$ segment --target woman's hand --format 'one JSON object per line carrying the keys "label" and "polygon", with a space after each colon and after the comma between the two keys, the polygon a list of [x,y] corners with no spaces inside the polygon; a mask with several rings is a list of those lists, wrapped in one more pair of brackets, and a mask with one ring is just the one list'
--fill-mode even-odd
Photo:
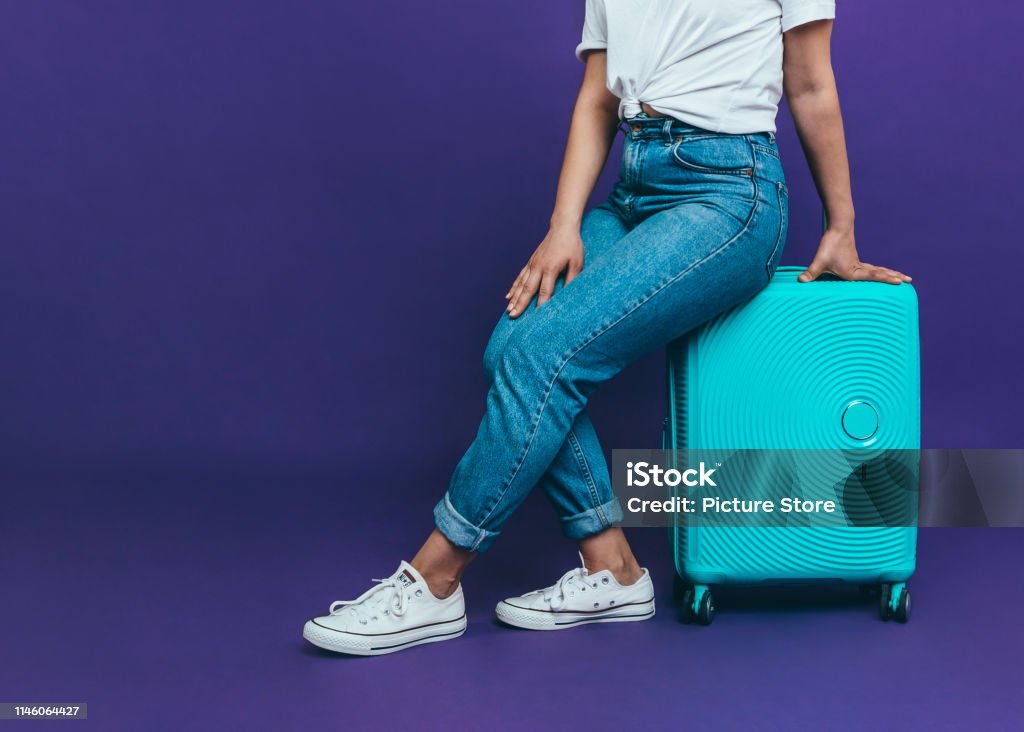
{"label": "woman's hand", "polygon": [[507,308],[510,317],[514,318],[520,316],[535,294],[538,294],[537,306],[544,304],[551,298],[558,277],[565,271],[565,284],[571,282],[583,268],[584,253],[578,225],[567,227],[552,227],[514,282],[505,297],[509,302]]}
{"label": "woman's hand", "polygon": [[824,272],[829,272],[845,280],[868,280],[896,284],[913,281],[911,277],[895,270],[862,262],[857,253],[853,231],[834,231],[830,229],[823,235],[816,254],[810,266],[797,278],[801,282],[811,282]]}

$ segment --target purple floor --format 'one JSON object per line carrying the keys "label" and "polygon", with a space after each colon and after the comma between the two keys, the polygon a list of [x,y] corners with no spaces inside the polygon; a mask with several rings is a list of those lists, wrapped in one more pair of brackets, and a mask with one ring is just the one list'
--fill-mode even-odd
{"label": "purple floor", "polygon": [[[0,519],[0,702],[88,702],[90,719],[78,728],[103,730],[512,729],[916,730],[1018,729],[1024,710],[1020,609],[1024,604],[1019,558],[1024,554],[1024,531],[934,529],[921,532],[918,573],[912,581],[915,616],[907,626],[878,621],[875,606],[849,588],[717,592],[719,613],[712,628],[679,625],[671,599],[670,559],[663,530],[635,530],[630,534],[639,557],[652,570],[659,593],[659,614],[650,622],[586,627],[560,633],[530,633],[497,626],[492,607],[504,594],[524,592],[554,580],[576,560],[572,547],[558,538],[554,520],[542,499],[532,497],[491,553],[472,567],[465,579],[471,627],[463,638],[386,657],[354,659],[319,652],[300,639],[301,623],[336,599],[355,598],[373,577],[386,576],[428,530],[428,492],[405,487],[347,499],[359,481],[350,475],[243,477],[224,473],[154,477],[120,470],[116,478],[5,476]],[[54,722],[0,722],[0,729],[46,729]]]}

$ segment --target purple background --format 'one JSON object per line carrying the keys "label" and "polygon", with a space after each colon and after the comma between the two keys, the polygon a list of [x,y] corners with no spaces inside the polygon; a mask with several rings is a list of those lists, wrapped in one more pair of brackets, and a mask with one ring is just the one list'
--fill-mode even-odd
{"label": "purple background", "polygon": [[[362,664],[310,654],[296,638],[303,617],[390,571],[429,528],[428,511],[476,428],[483,402],[482,349],[509,281],[544,233],[580,66],[573,57],[583,2],[433,3],[235,0],[5,3],[0,19],[0,358],[1,561],[7,579],[0,617],[0,701],[84,699],[98,720],[189,719],[188,710],[222,707],[220,720],[264,720],[277,729],[380,711],[384,719],[419,721],[419,705],[447,720],[491,710],[497,725],[525,723],[514,702],[548,690],[535,721],[570,727],[589,719],[627,722],[624,700],[600,693],[627,676],[664,704],[637,713],[668,725],[668,708],[717,724],[821,725],[931,715],[951,727],[1006,724],[1008,665],[1022,651],[1014,617],[999,609],[978,630],[967,615],[1000,583],[1001,571],[978,574],[990,556],[1021,554],[1020,532],[927,532],[923,540],[918,619],[904,629],[876,625],[840,601],[808,613],[806,603],[763,614],[756,608],[705,633],[675,628],[669,611],[645,628],[542,638],[495,629],[487,618],[493,599],[550,581],[573,562],[542,502],[532,499],[513,525],[519,531],[470,573],[471,635],[456,643]],[[1020,447],[1021,337],[1020,148],[1020,7],[992,0],[970,6],[864,0],[841,3],[833,49],[851,152],[862,256],[912,273],[921,299],[924,435],[926,447]],[[595,397],[592,410],[607,448],[657,445],[662,409],[662,355],[652,354]],[[792,223],[784,263],[807,263],[817,242],[818,206],[786,113],[779,135],[792,189]],[[773,692],[818,688],[821,667],[839,668],[844,698],[812,692],[799,708]],[[633,532],[664,592],[670,575],[662,536]],[[718,696],[741,679],[750,704],[745,717]],[[176,713],[160,708],[180,691],[192,695]],[[546,538],[521,536],[536,523]]]}

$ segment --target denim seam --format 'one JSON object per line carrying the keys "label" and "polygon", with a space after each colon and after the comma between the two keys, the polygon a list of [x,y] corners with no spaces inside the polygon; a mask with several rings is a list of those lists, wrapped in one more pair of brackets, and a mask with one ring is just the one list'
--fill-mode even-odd
{"label": "denim seam", "polygon": [[783,201],[783,186],[780,182],[776,182],[776,190],[779,209],[780,224],[776,242],[765,265],[769,283],[774,273],[773,263],[783,243],[783,237],[786,230],[786,208]]}
{"label": "denim seam", "polygon": [[[630,178],[629,183],[633,185],[640,180],[640,172],[647,159],[647,145],[639,145],[633,152],[630,168],[628,171]],[[632,203],[633,197],[631,197],[630,212],[632,209]]]}
{"label": "denim seam", "polygon": [[690,142],[694,142],[709,139],[719,139],[723,136],[720,134],[692,134],[688,135],[681,131],[680,133],[671,135],[674,141],[676,137],[682,138],[686,141]]}
{"label": "denim seam", "polygon": [[779,153],[774,148],[760,144],[761,143],[752,142],[753,147],[758,151],[771,155],[777,159],[781,159]]}
{"label": "denim seam", "polygon": [[570,353],[557,368],[548,382],[531,427],[530,436],[514,464],[512,474],[504,481],[503,486],[493,505],[479,523],[481,527],[489,519],[503,499],[509,488],[518,475],[539,429],[540,420],[558,377],[567,364],[582,350],[617,325],[667,287],[682,277],[726,251],[748,231],[760,204],[757,187],[756,178],[752,177],[754,185],[754,196],[752,208],[743,226],[738,233],[728,240],[720,247],[662,283],[616,319],[585,337],[583,343]]}
{"label": "denim seam", "polygon": [[589,490],[594,508],[596,508],[601,517],[602,522],[607,520],[601,507],[600,497],[585,455],[574,431],[570,428],[567,438],[571,445]]}
{"label": "denim seam", "polygon": [[[617,500],[614,496],[608,501],[599,507],[582,512],[569,517],[561,517],[561,526],[563,534],[573,539],[585,538],[593,535],[616,524],[609,512],[617,506]],[[589,522],[596,520],[599,528],[586,530],[582,532],[569,530],[569,527],[578,527],[580,523]]]}
{"label": "denim seam", "polygon": [[[456,510],[451,502],[449,493],[447,491],[440,502],[439,506],[435,506],[435,513],[440,508],[447,518],[461,528],[460,521],[473,528],[473,537],[468,548],[469,551],[477,551],[482,543],[488,539],[488,535],[497,532],[490,532],[474,524]],[[450,541],[459,545],[452,536],[445,532],[439,524],[438,528]]]}

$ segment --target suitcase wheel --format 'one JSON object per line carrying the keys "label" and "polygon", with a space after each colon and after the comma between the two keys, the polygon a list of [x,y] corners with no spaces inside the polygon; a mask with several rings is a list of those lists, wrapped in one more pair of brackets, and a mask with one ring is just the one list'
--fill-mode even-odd
{"label": "suitcase wheel", "polygon": [[911,594],[903,582],[895,585],[882,584],[879,610],[882,621],[893,619],[901,623],[905,623],[909,620],[911,612]]}
{"label": "suitcase wheel", "polygon": [[696,617],[699,624],[707,626],[712,623],[715,608],[712,594],[710,590],[705,590],[699,602]]}
{"label": "suitcase wheel", "polygon": [[895,619],[901,623],[905,623],[910,619],[911,605],[911,598],[909,590],[904,587],[901,591],[894,615]]}
{"label": "suitcase wheel", "polygon": [[673,590],[682,593],[681,604],[681,619],[683,623],[690,623],[695,621],[701,625],[711,625],[715,609],[713,597],[709,588],[705,585],[689,586],[680,579]]}
{"label": "suitcase wheel", "polygon": [[697,585],[687,591],[684,597],[683,614],[683,622],[691,622],[695,621],[699,624],[705,626],[710,625],[713,619],[715,609],[713,596],[709,588],[705,585]]}

